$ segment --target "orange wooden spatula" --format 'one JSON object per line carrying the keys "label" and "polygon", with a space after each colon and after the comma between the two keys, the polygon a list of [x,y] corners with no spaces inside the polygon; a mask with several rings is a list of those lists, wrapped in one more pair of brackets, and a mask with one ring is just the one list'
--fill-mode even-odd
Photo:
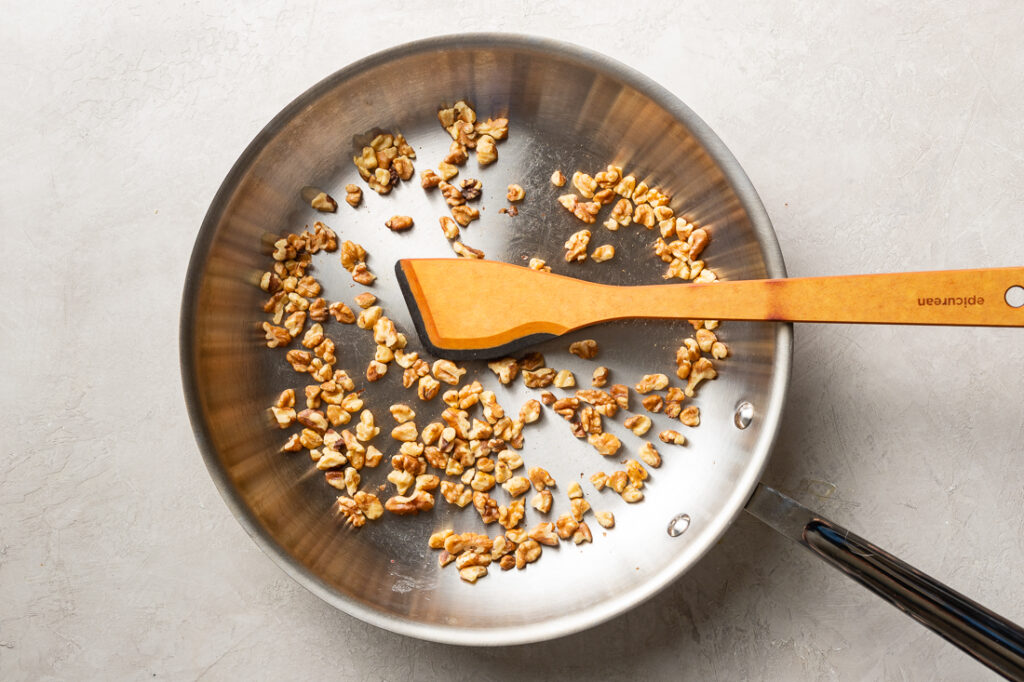
{"label": "orange wooden spatula", "polygon": [[986,326],[1024,326],[1024,267],[768,280],[721,281],[707,284],[684,283],[646,286],[608,286],[498,262],[462,258],[456,259],[404,259],[395,264],[398,278],[421,340],[435,354],[457,359],[490,358],[589,325],[623,318],[658,318]]}

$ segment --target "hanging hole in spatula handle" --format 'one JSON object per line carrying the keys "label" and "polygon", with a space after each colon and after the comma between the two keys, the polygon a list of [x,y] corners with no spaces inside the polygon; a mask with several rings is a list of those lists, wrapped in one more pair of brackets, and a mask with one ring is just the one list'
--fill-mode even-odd
{"label": "hanging hole in spatula handle", "polygon": [[1006,290],[1004,297],[1005,302],[1012,308],[1020,308],[1024,307],[1024,286],[1018,285],[1013,285]]}

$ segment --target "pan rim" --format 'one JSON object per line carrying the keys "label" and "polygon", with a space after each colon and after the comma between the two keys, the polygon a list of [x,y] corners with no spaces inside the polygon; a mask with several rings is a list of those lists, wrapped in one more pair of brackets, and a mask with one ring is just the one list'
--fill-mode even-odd
{"label": "pan rim", "polygon": [[760,479],[778,435],[791,373],[794,329],[787,323],[775,323],[776,352],[772,362],[773,375],[769,397],[760,419],[763,424],[752,458],[717,516],[706,530],[707,542],[690,545],[660,571],[631,590],[581,610],[539,623],[483,629],[413,622],[379,611],[329,588],[317,576],[294,560],[260,523],[231,482],[218,457],[204,413],[193,344],[202,278],[217,226],[236,187],[262,149],[292,119],[323,94],[344,81],[390,61],[442,49],[499,48],[534,52],[577,61],[614,77],[636,89],[686,125],[728,179],[750,219],[770,278],[786,278],[786,269],[778,240],[766,211],[748,176],[722,141],[702,119],[671,92],[633,68],[595,51],[567,42],[519,34],[476,33],[442,35],[410,42],[369,55],[332,73],[295,98],[260,130],[234,163],[213,198],[200,227],[186,273],[179,322],[179,356],[184,397],[191,425],[208,471],[224,501],[240,525],[261,550],[290,577],[325,602],[354,617],[391,632],[433,642],[473,646],[517,645],[553,639],[588,629],[636,607],[665,589],[697,562],[718,541],[746,504]]}

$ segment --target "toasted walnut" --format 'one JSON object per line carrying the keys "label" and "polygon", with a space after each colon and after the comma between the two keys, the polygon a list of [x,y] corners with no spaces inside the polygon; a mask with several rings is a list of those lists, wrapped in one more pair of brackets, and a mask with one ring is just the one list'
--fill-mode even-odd
{"label": "toasted walnut", "polygon": [[413,219],[409,216],[399,215],[395,215],[385,222],[386,227],[395,232],[403,231],[409,229],[413,226]]}
{"label": "toasted walnut", "polygon": [[459,241],[453,241],[451,245],[454,252],[461,257],[475,259],[482,259],[485,255],[483,251],[469,246]]}
{"label": "toasted walnut", "polygon": [[571,499],[570,502],[571,514],[576,521],[581,522],[586,514],[591,508],[590,503],[581,497]]}
{"label": "toasted walnut", "polygon": [[352,279],[356,282],[368,286],[375,281],[376,277],[368,268],[365,263],[359,263],[352,269]]}
{"label": "toasted walnut", "polygon": [[519,414],[519,420],[525,424],[533,423],[539,419],[541,411],[541,404],[536,400],[528,400],[521,408]]}
{"label": "toasted walnut", "polygon": [[361,312],[358,317],[356,322],[358,327],[362,329],[372,329],[381,317],[383,313],[382,307],[378,305],[373,305]]}
{"label": "toasted walnut", "polygon": [[714,359],[725,359],[729,354],[728,348],[724,343],[717,341],[711,346],[711,354]]}
{"label": "toasted walnut", "polygon": [[439,176],[431,169],[426,169],[420,173],[421,187],[424,189],[431,189],[438,186],[442,182],[442,178]]}
{"label": "toasted walnut", "polygon": [[347,240],[342,243],[341,250],[341,263],[346,270],[352,271],[357,264],[365,261],[367,254],[363,246],[351,241]]}
{"label": "toasted walnut", "polygon": [[432,400],[437,394],[439,392],[440,384],[437,380],[429,376],[422,376],[419,380],[417,393],[419,398],[424,401]]}
{"label": "toasted walnut", "polygon": [[621,443],[617,437],[609,433],[601,433],[599,434],[592,434],[587,437],[587,441],[601,454],[605,456],[612,456],[619,450]]}
{"label": "toasted walnut", "polygon": [[529,264],[529,268],[536,271],[545,272],[551,272],[551,268],[546,263],[543,259],[535,258],[535,257],[530,259]]}
{"label": "toasted walnut", "polygon": [[538,560],[542,552],[542,547],[536,540],[530,539],[526,539],[519,543],[515,551],[515,564],[517,569],[522,570],[529,564]]}
{"label": "toasted walnut", "polygon": [[481,166],[490,164],[496,161],[498,156],[494,138],[489,135],[485,134],[479,137],[476,142],[476,147],[477,161]]}
{"label": "toasted walnut", "polygon": [[644,463],[654,468],[660,467],[661,463],[661,459],[660,455],[653,445],[648,442],[644,442],[639,449],[639,456]]}
{"label": "toasted walnut", "polygon": [[380,428],[375,425],[375,421],[371,410],[363,410],[360,414],[359,424],[356,428],[356,436],[358,440],[365,443],[373,439],[380,432]]}
{"label": "toasted walnut", "polygon": [[260,282],[260,289],[269,293],[275,293],[281,289],[282,282],[279,276],[272,272],[267,271],[262,274]]}
{"label": "toasted walnut", "polygon": [[296,421],[305,426],[321,432],[325,432],[329,426],[326,418],[323,413],[318,410],[308,408],[299,412],[296,416]]}
{"label": "toasted walnut", "polygon": [[408,404],[402,403],[397,403],[390,406],[389,410],[395,420],[400,424],[412,421],[415,417],[415,412]]}
{"label": "toasted walnut", "polygon": [[319,192],[311,201],[311,207],[321,212],[335,212],[338,205],[334,199],[324,192]]}
{"label": "toasted walnut", "polygon": [[598,343],[592,339],[586,339],[574,342],[569,347],[569,352],[583,359],[592,359],[597,355],[599,348]]}
{"label": "toasted walnut", "polygon": [[469,583],[475,583],[478,579],[487,575],[488,571],[487,567],[482,565],[472,565],[459,569],[459,575],[462,580]]}
{"label": "toasted walnut", "polygon": [[345,395],[340,404],[342,408],[351,413],[357,412],[361,410],[364,404],[358,393],[351,393],[346,395]]}
{"label": "toasted walnut", "polygon": [[577,171],[572,175],[572,183],[582,197],[589,199],[593,197],[597,187],[597,183],[594,178],[587,174]]}
{"label": "toasted walnut", "polygon": [[384,504],[385,509],[397,515],[415,515],[422,511],[428,511],[432,509],[434,505],[434,497],[428,492],[419,490],[408,496],[394,496],[388,499]]}
{"label": "toasted walnut", "polygon": [[339,513],[345,516],[347,522],[354,527],[361,527],[365,525],[366,517],[359,509],[354,500],[345,496],[337,497],[337,508]]}
{"label": "toasted walnut", "polygon": [[508,185],[506,197],[509,202],[517,202],[522,200],[525,195],[525,191],[519,184],[512,184]]}
{"label": "toasted walnut", "polygon": [[659,433],[659,439],[663,442],[670,444],[683,445],[687,443],[684,435],[674,430],[665,430]]}
{"label": "toasted walnut", "polygon": [[592,542],[593,537],[588,524],[584,522],[580,522],[578,528],[572,537],[573,542],[578,545],[585,542]]}
{"label": "toasted walnut", "polygon": [[668,386],[668,377],[662,373],[645,375],[634,387],[637,392],[643,394],[649,393],[656,390],[661,390]]}
{"label": "toasted walnut", "polygon": [[622,492],[628,484],[629,480],[625,471],[616,471],[607,477],[607,486],[616,492],[621,494]]}
{"label": "toasted walnut", "polygon": [[615,248],[611,245],[606,244],[598,247],[591,253],[591,258],[596,262],[604,262],[613,258],[615,253]]}
{"label": "toasted walnut", "polygon": [[647,204],[641,204],[636,205],[632,218],[633,222],[640,224],[649,229],[653,228],[656,224],[656,220],[653,209]]}
{"label": "toasted walnut", "polygon": [[515,359],[510,357],[506,357],[499,360],[493,361],[488,363],[488,367],[493,371],[502,384],[509,384],[517,375],[519,371],[519,362]]}
{"label": "toasted walnut", "polygon": [[660,412],[664,406],[664,399],[659,395],[651,395],[644,397],[641,401],[641,403],[646,410],[655,413]]}
{"label": "toasted walnut", "polygon": [[458,167],[452,164],[443,161],[438,164],[438,174],[442,180],[447,181],[455,177],[459,173]]}
{"label": "toasted walnut", "polygon": [[527,387],[534,388],[542,388],[551,385],[554,380],[556,373],[554,369],[544,367],[534,371],[524,369],[522,373],[524,382]]}
{"label": "toasted walnut", "polygon": [[348,305],[342,302],[335,302],[329,306],[329,311],[335,318],[338,322],[348,324],[355,322],[355,315]]}
{"label": "toasted walnut", "polygon": [[651,427],[652,423],[650,418],[644,415],[635,415],[624,420],[624,426],[632,431],[636,436],[643,436]]}
{"label": "toasted walnut", "polygon": [[415,423],[412,421],[406,421],[393,428],[391,432],[391,437],[398,441],[407,442],[415,441],[418,436],[418,430]]}
{"label": "toasted walnut", "polygon": [[608,475],[603,472],[598,472],[592,475],[591,475],[589,479],[597,491],[603,490],[608,481]]}
{"label": "toasted walnut", "polygon": [[537,491],[541,491],[550,486],[555,486],[556,482],[546,470],[540,467],[533,467],[529,469],[528,475],[529,479]]}
{"label": "toasted walnut", "polygon": [[718,376],[711,361],[706,358],[701,357],[694,362],[689,376],[687,385],[684,390],[687,397],[693,397],[696,388],[702,381],[714,379]]}
{"label": "toasted walnut", "polygon": [[477,179],[467,178],[462,181],[461,186],[461,192],[465,201],[474,201],[480,197],[482,192],[482,185],[481,181]]}
{"label": "toasted walnut", "polygon": [[634,486],[628,486],[622,491],[621,495],[622,499],[628,503],[636,503],[642,501],[644,497],[643,492]]}
{"label": "toasted walnut", "polygon": [[295,390],[290,388],[281,392],[275,401],[274,405],[281,408],[292,407],[295,405]]}
{"label": "toasted walnut", "polygon": [[576,385],[575,378],[571,371],[567,370],[561,370],[557,372],[552,384],[559,388],[568,388]]}
{"label": "toasted walnut", "polygon": [[528,370],[533,371],[545,367],[545,357],[540,353],[535,351],[526,354],[520,361],[520,365],[523,370]]}
{"label": "toasted walnut", "polygon": [[358,185],[352,184],[348,184],[345,188],[346,192],[345,201],[354,208],[358,206],[362,199],[362,190]]}
{"label": "toasted walnut", "polygon": [[519,476],[514,476],[505,482],[502,486],[511,497],[517,497],[523,494],[529,490],[531,485],[530,480],[525,477]]}
{"label": "toasted walnut", "polygon": [[602,387],[606,385],[610,374],[608,367],[600,366],[594,370],[592,377],[592,385],[596,387]]}
{"label": "toasted walnut", "polygon": [[613,528],[615,524],[615,519],[612,512],[603,511],[594,512],[595,517],[600,525],[604,528],[609,529]]}
{"label": "toasted walnut", "polygon": [[587,248],[591,235],[590,230],[582,230],[571,235],[564,245],[566,249],[565,262],[581,262],[586,260],[587,256]]}
{"label": "toasted walnut", "polygon": [[682,411],[679,416],[680,422],[689,427],[697,427],[700,423],[700,414],[699,407],[695,406],[689,406]]}
{"label": "toasted walnut", "polygon": [[445,540],[454,534],[452,529],[445,529],[436,532],[431,535],[428,540],[428,546],[432,549],[443,549],[445,545]]}
{"label": "toasted walnut", "polygon": [[559,170],[555,170],[550,177],[550,182],[557,187],[561,187],[565,185],[566,179],[563,173]]}
{"label": "toasted walnut", "polygon": [[404,181],[410,179],[414,173],[414,167],[410,159],[405,156],[398,156],[392,163],[392,168],[397,174],[400,179]]}
{"label": "toasted walnut", "polygon": [[461,378],[467,371],[463,368],[459,368],[453,361],[440,359],[434,362],[431,369],[434,377],[450,385],[456,385],[460,382]]}
{"label": "toasted walnut", "polygon": [[387,365],[377,360],[373,360],[368,364],[366,372],[366,379],[371,382],[377,381],[387,373]]}
{"label": "toasted walnut", "polygon": [[455,186],[446,182],[441,182],[439,186],[441,192],[444,197],[446,202],[449,207],[455,207],[465,204],[466,199],[460,190]]}
{"label": "toasted walnut", "polygon": [[451,213],[453,218],[460,226],[464,227],[473,221],[479,219],[479,211],[475,208],[464,205],[451,207]]}
{"label": "toasted walnut", "polygon": [[578,522],[569,514],[563,514],[555,521],[554,526],[555,531],[559,538],[566,539],[570,539],[579,527]]}
{"label": "toasted walnut", "polygon": [[542,522],[533,527],[528,533],[528,538],[543,545],[553,546],[557,546],[559,541],[558,537],[555,531],[554,523],[550,522]]}
{"label": "toasted walnut", "polygon": [[502,140],[506,138],[508,133],[509,122],[507,118],[502,117],[495,119],[489,117],[486,121],[476,123],[475,128],[476,133],[480,135],[488,135],[497,140]]}
{"label": "toasted walnut", "polygon": [[290,407],[279,407],[275,406],[270,408],[275,420],[280,428],[283,429],[287,428],[295,422],[296,418],[296,412],[294,408]]}

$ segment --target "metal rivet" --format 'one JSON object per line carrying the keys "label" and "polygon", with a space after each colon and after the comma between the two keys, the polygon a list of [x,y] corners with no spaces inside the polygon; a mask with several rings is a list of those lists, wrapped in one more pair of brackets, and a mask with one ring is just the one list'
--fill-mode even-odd
{"label": "metal rivet", "polygon": [[737,428],[742,430],[749,426],[754,416],[754,408],[752,404],[744,400],[743,402],[739,403],[734,413],[734,423]]}
{"label": "metal rivet", "polygon": [[1014,308],[1019,308],[1024,306],[1024,286],[1015,285],[1008,288],[1005,293],[1005,300],[1007,304]]}
{"label": "metal rivet", "polygon": [[689,515],[685,513],[682,513],[672,518],[669,523],[667,529],[668,536],[677,537],[683,534],[689,527],[691,519]]}

